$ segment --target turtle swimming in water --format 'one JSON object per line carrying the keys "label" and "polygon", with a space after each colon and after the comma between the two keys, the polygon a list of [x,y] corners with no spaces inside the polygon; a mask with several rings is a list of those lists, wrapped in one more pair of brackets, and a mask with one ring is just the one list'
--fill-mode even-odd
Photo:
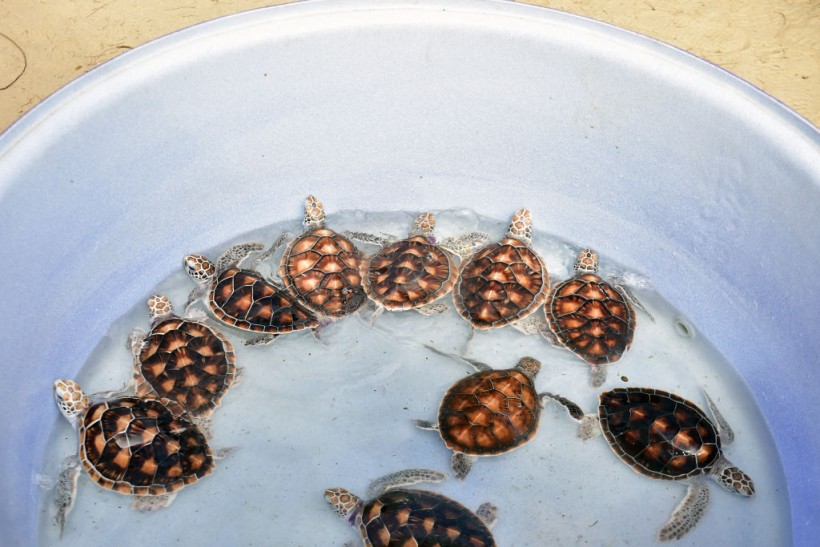
{"label": "turtle swimming in water", "polygon": [[204,322],[205,313],[199,310],[201,317],[194,313],[184,318],[174,314],[170,301],[165,295],[153,295],[148,301],[152,329],[147,333],[137,328],[131,333],[130,343],[134,359],[133,377],[137,397],[153,396],[157,398],[177,401],[193,418],[207,418],[217,408],[228,389],[238,384],[239,374],[232,344],[220,331]]}
{"label": "turtle swimming in water", "polygon": [[752,478],[728,461],[722,449],[734,440],[734,433],[707,394],[706,400],[714,422],[695,404],[675,394],[652,388],[627,387],[604,392],[599,397],[598,413],[584,418],[578,435],[586,440],[602,433],[615,454],[635,471],[650,478],[686,482],[689,490],[669,519],[659,530],[658,537],[660,541],[676,540],[683,537],[697,525],[707,510],[711,494],[704,477],[711,478],[726,490],[748,498],[756,495]]}
{"label": "turtle swimming in water", "polygon": [[262,245],[245,243],[231,246],[213,263],[202,255],[192,254],[184,257],[183,265],[187,273],[198,284],[189,296],[186,311],[197,300],[205,300],[216,318],[226,324],[242,330],[263,333],[245,342],[246,345],[265,344],[272,342],[278,335],[305,329],[312,329],[318,326],[318,320],[313,313],[292,296],[255,271],[240,268],[242,261],[254,252],[262,250]]}
{"label": "turtle swimming in water", "polygon": [[85,395],[78,384],[70,380],[57,380],[54,384],[55,400],[62,414],[76,429],[79,437],[78,452],[64,461],[57,485],[55,522],[59,525],[61,534],[76,497],[77,479],[82,470],[87,471],[91,479],[105,489],[134,497],[131,505],[137,510],[154,510],[168,505],[179,490],[198,481],[213,472],[218,455],[214,455],[203,433],[189,418],[182,407],[173,401],[104,394],[90,397]]}
{"label": "turtle swimming in water", "polygon": [[408,238],[397,241],[392,241],[378,236],[357,232],[349,234],[351,238],[381,246],[380,250],[362,262],[361,270],[362,284],[367,295],[378,306],[373,319],[384,310],[395,311],[412,309],[426,315],[443,312],[450,308],[437,302],[452,290],[459,272],[454,256],[463,260],[473,254],[476,243],[486,243],[487,235],[476,232],[471,232],[458,237],[450,237],[438,243],[434,235],[436,220],[432,213],[424,212],[413,221]]}
{"label": "turtle swimming in water", "polygon": [[390,474],[374,481],[368,490],[369,500],[364,500],[343,488],[330,488],[325,491],[325,499],[342,518],[358,529],[365,547],[412,546],[426,545],[487,547],[496,545],[490,530],[497,518],[497,508],[489,503],[483,503],[474,513],[458,502],[436,492],[405,488],[412,484],[440,482],[446,478],[446,474],[424,469],[409,469]]}
{"label": "turtle swimming in water", "polygon": [[529,334],[544,330],[547,325],[541,326],[542,320],[521,322],[531,315],[545,301],[549,288],[549,275],[542,259],[531,247],[532,233],[531,212],[525,208],[515,213],[505,237],[499,242],[492,243],[477,251],[462,267],[453,292],[454,303],[461,316],[472,324],[474,329],[489,329],[512,325]]}
{"label": "turtle swimming in water", "polygon": [[584,249],[579,253],[574,268],[575,276],[556,285],[550,293],[544,309],[555,344],[568,349],[591,365],[591,383],[593,387],[600,387],[606,379],[606,364],[618,361],[631,344],[636,326],[636,315],[632,302],[644,309],[624,288],[610,284],[598,275],[598,255],[592,249]]}
{"label": "turtle swimming in water", "polygon": [[466,361],[477,372],[458,381],[447,390],[441,402],[436,423],[423,420],[413,420],[418,428],[438,431],[446,446],[453,451],[452,466],[456,478],[463,480],[479,457],[499,455],[521,447],[536,436],[542,407],[547,401],[554,401],[564,406],[573,418],[580,421],[583,417],[583,412],[578,405],[561,396],[546,392],[536,393],[534,380],[541,367],[540,362],[531,357],[522,357],[516,367],[511,369],[496,370],[483,363],[470,361],[458,356],[445,354]]}

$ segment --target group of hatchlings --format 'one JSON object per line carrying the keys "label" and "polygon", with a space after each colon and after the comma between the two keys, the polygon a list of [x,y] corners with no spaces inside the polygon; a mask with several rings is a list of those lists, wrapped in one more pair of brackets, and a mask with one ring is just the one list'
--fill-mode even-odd
{"label": "group of hatchlings", "polygon": [[[57,522],[61,531],[74,502],[78,474],[84,469],[101,487],[132,496],[135,509],[150,510],[168,505],[179,490],[210,474],[221,455],[208,447],[208,420],[229,388],[240,380],[232,344],[193,303],[203,299],[216,319],[228,326],[257,334],[245,344],[264,344],[285,333],[320,328],[325,322],[351,314],[369,299],[382,311],[416,310],[427,315],[448,309],[441,301],[451,291],[456,310],[478,330],[512,325],[527,333],[539,333],[591,364],[591,384],[597,388],[605,380],[606,364],[617,361],[631,344],[636,323],[634,306],[641,308],[630,292],[599,277],[596,253],[587,249],[579,253],[573,277],[550,288],[546,265],[531,246],[531,216],[527,209],[517,211],[503,240],[491,243],[485,234],[470,233],[436,243],[434,215],[425,212],[414,221],[408,238],[394,241],[364,233],[339,234],[326,226],[322,203],[311,195],[306,201],[305,232],[296,237],[282,236],[267,252],[261,244],[233,245],[214,262],[201,255],[186,255],[183,266],[197,285],[189,297],[185,316],[175,315],[168,299],[158,294],[149,300],[151,330],[130,335],[134,358],[133,383],[124,390],[87,396],[73,380],[57,380],[54,385],[56,404],[79,433],[79,453],[66,460],[56,488]],[[734,436],[709,396],[704,395],[712,418],[690,401],[659,389],[627,387],[601,393],[597,415],[585,415],[578,405],[556,394],[535,392],[534,380],[541,363],[524,356],[513,369],[501,370],[461,358],[476,370],[446,390],[435,422],[415,420],[417,427],[437,431],[452,454],[452,470],[462,480],[479,457],[497,455],[520,447],[535,436],[543,403],[558,402],[580,423],[579,435],[586,440],[601,433],[619,458],[637,472],[652,478],[687,482],[689,491],[658,534],[660,541],[679,539],[696,526],[707,508],[711,494],[703,478],[710,477],[727,490],[746,496],[754,496],[753,480],[727,460],[722,449]],[[365,500],[340,487],[326,490],[325,497],[338,514],[359,530],[364,545],[496,545],[491,532],[497,509],[487,502],[475,512],[441,494],[407,487],[413,484],[442,481],[447,475],[427,469],[408,469],[374,480]],[[254,252],[261,263],[289,239],[280,265],[280,280],[240,266]],[[350,239],[378,244],[381,250],[365,258]],[[534,313],[544,304],[544,317]]]}

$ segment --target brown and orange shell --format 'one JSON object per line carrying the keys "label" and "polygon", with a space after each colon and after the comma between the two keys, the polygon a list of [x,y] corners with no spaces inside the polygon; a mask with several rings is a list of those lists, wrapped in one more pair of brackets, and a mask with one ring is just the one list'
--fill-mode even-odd
{"label": "brown and orange shell", "polygon": [[551,293],[545,308],[545,313],[551,329],[560,343],[590,364],[602,364],[616,362],[631,345],[636,324],[635,310],[621,292],[593,273],[585,273],[558,284]]}
{"label": "brown and orange shell", "polygon": [[530,315],[545,301],[549,288],[549,275],[542,260],[525,242],[512,238],[505,238],[500,242],[491,244],[478,251],[462,268],[453,292],[454,303],[459,313],[477,329],[497,328],[513,323]]}
{"label": "brown and orange shell", "polygon": [[438,418],[439,431],[447,447],[457,452],[482,456],[495,455],[515,449],[535,437],[540,416],[541,406],[531,378],[517,369],[478,372],[458,381],[447,391],[441,403]]}
{"label": "brown and orange shell", "polygon": [[600,394],[598,414],[604,436],[615,453],[636,472],[658,479],[678,480],[709,473],[713,464],[721,458],[721,441],[713,425],[700,408],[691,402],[671,393],[651,388],[620,388]]}
{"label": "brown and orange shell", "polygon": [[432,302],[445,295],[453,288],[458,275],[458,269],[449,254],[422,236],[415,236],[388,245],[362,264],[362,272],[363,286],[368,296],[389,310],[397,310],[417,308]]}
{"label": "brown and orange shell", "polygon": [[289,244],[283,256],[280,270],[287,289],[310,309],[319,314],[332,317],[341,317],[354,312],[366,301],[360,270],[362,261],[362,255],[349,239],[327,228],[317,228],[300,235]]}
{"label": "brown and orange shell", "polygon": [[215,467],[211,450],[202,432],[184,416],[176,416],[160,400],[122,397],[110,401],[93,404],[80,421],[79,436],[79,455],[83,465],[92,479],[104,488],[128,495],[161,495],[174,492],[210,474]]}

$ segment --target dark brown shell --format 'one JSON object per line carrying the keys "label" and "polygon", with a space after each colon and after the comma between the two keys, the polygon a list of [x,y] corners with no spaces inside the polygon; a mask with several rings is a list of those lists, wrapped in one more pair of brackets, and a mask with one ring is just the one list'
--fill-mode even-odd
{"label": "dark brown shell", "polygon": [[360,270],[362,259],[361,253],[347,238],[327,228],[319,228],[310,230],[293,240],[288,246],[282,259],[281,276],[288,290],[314,312],[331,317],[341,317],[356,311],[366,300]]}
{"label": "dark brown shell", "polygon": [[400,310],[420,307],[434,301],[448,293],[454,285],[458,275],[458,269],[450,256],[444,250],[429,242],[424,236],[415,236],[388,245],[368,260],[364,261],[362,267],[363,286],[368,296],[389,310]]}
{"label": "dark brown shell", "polygon": [[588,363],[595,364],[611,363],[617,361],[631,345],[636,324],[635,310],[621,292],[592,272],[579,275],[559,284],[553,289],[545,309],[546,316],[552,330],[562,344]]}
{"label": "dark brown shell", "polygon": [[256,272],[233,267],[220,273],[210,293],[209,305],[216,317],[225,323],[244,330],[278,334],[316,327],[319,321],[314,314],[290,295],[274,286],[265,280]]}
{"label": "dark brown shell", "polygon": [[477,329],[486,329],[499,327],[516,322],[532,313],[545,301],[549,286],[548,272],[541,259],[526,243],[514,238],[505,238],[501,242],[488,245],[474,255],[462,268],[453,293],[455,306],[461,315]]}
{"label": "dark brown shell", "polygon": [[159,495],[174,492],[210,474],[215,466],[211,451],[202,432],[184,416],[177,417],[159,400],[123,397],[91,405],[79,423],[79,456],[90,477],[104,488],[129,495]]}
{"label": "dark brown shell", "polygon": [[439,431],[446,445],[454,451],[472,455],[493,455],[509,451],[524,444],[533,438],[537,431],[541,408],[540,402],[531,378],[517,369],[478,372],[455,383],[446,393],[440,406],[438,418]]}
{"label": "dark brown shell", "polygon": [[606,439],[613,450],[626,464],[639,473],[658,479],[679,480],[694,476],[710,473],[712,465],[721,458],[721,441],[715,428],[703,411],[691,402],[671,393],[651,388],[619,388],[601,394],[598,412],[602,430]]}
{"label": "dark brown shell", "polygon": [[440,494],[428,491],[393,489],[365,503],[361,516],[357,518],[362,536],[366,543],[375,547],[400,546],[464,546],[479,547],[496,545],[490,530],[480,518],[461,504]]}
{"label": "dark brown shell", "polygon": [[232,344],[221,332],[201,322],[175,317],[157,323],[145,337],[136,363],[137,381],[136,394],[141,397],[154,393],[160,398],[174,400],[184,407],[187,412],[196,417],[208,416],[220,405],[222,397],[232,384],[236,375],[235,356]]}

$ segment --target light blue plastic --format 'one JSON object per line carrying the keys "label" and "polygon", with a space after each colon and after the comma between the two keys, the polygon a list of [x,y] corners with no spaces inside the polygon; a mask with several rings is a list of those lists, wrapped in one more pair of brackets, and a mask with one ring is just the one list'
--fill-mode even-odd
{"label": "light blue plastic", "polygon": [[304,195],[313,191],[335,210],[357,208],[378,210],[468,207],[502,220],[523,203],[531,207],[540,229],[590,245],[644,273],[734,363],[754,393],[780,449],[790,492],[795,544],[808,545],[820,534],[820,432],[816,418],[820,312],[820,136],[813,126],[759,90],[708,63],[650,39],[580,17],[499,1],[371,1],[311,1],[228,17],[168,36],[121,56],[58,91],[0,137],[0,243],[3,277],[0,341],[4,382],[0,385],[3,449],[0,459],[0,528],[5,545],[33,545],[41,493],[35,482],[57,413],[50,390],[54,377],[74,375],[112,322],[178,265],[180,256],[275,220],[298,216]]}

